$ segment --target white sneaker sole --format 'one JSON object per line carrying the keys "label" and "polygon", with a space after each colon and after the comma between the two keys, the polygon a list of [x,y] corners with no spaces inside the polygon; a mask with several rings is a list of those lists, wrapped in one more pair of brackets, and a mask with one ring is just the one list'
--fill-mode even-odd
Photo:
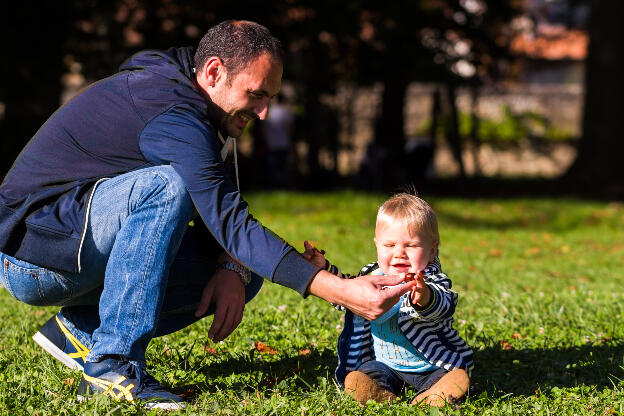
{"label": "white sneaker sole", "polygon": [[33,335],[32,339],[47,352],[66,366],[72,369],[83,371],[83,366],[78,363],[61,350],[53,343],[39,331]]}
{"label": "white sneaker sole", "polygon": [[[186,407],[186,403],[178,403],[174,402],[166,403],[153,403],[147,402],[144,406],[145,409],[171,410],[181,410]],[[87,401],[91,399],[91,397],[83,396],[79,394],[77,396],[77,401],[80,403]]]}

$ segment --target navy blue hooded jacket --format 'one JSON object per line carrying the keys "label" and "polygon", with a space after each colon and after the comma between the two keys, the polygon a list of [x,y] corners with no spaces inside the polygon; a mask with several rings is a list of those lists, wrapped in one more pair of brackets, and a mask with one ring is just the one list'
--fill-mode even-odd
{"label": "navy blue hooded jacket", "polygon": [[207,115],[207,102],[196,83],[192,68],[193,48],[172,48],[166,51],[146,51],[138,53],[122,64],[119,73],[95,83],[55,112],[33,137],[19,156],[0,187],[0,251],[43,267],[70,272],[80,272],[79,256],[92,192],[97,181],[142,168],[159,165],[171,165],[182,178],[198,212],[211,234],[224,249],[256,273],[277,283],[294,289],[304,296],[309,283],[319,269],[307,262],[289,245],[253,218],[227,173],[220,155],[221,142]]}

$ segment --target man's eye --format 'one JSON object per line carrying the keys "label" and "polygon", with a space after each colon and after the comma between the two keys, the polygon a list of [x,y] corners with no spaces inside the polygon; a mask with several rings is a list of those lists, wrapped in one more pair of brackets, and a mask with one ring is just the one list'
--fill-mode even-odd
{"label": "man's eye", "polygon": [[255,92],[251,91],[249,91],[249,95],[250,95],[255,99],[259,99],[263,97],[264,96],[260,93]]}

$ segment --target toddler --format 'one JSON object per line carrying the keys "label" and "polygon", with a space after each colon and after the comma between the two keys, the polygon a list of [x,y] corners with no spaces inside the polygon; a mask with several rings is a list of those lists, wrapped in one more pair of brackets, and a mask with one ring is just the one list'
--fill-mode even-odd
{"label": "toddler", "polygon": [[[411,291],[403,295],[397,304],[381,317],[370,322],[346,310],[344,328],[338,340],[338,366],[335,373],[337,381],[344,386],[346,392],[363,404],[370,399],[381,402],[394,400],[409,385],[417,392],[411,403],[426,403],[433,406],[442,406],[447,402],[451,403],[465,395],[469,386],[469,372],[473,365],[471,349],[452,327],[454,310],[457,302],[457,294],[451,290],[451,281],[442,271],[438,256],[439,236],[436,216],[431,206],[412,194],[400,193],[387,200],[378,211],[374,240],[377,250],[377,262],[364,267],[359,275],[405,275],[406,280],[417,279],[419,284]],[[352,276],[341,275],[336,267],[329,264],[323,254],[306,242],[304,255],[313,262],[324,266],[331,272],[348,279]]]}

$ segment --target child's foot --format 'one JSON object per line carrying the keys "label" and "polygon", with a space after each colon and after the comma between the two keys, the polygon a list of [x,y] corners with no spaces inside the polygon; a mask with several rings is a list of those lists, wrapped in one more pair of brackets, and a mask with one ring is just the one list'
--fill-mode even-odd
{"label": "child's foot", "polygon": [[380,386],[379,384],[363,372],[353,371],[346,375],[344,384],[345,386],[345,392],[353,397],[357,401],[362,404],[366,403],[369,400],[373,400],[377,402],[384,402],[389,403],[395,399],[396,399],[396,395]]}
{"label": "child's foot", "polygon": [[464,396],[468,391],[470,383],[469,375],[466,370],[459,368],[455,368],[447,373],[431,386],[432,387],[416,396],[412,402],[414,404],[424,403],[434,407],[441,407],[448,403],[454,403]]}

